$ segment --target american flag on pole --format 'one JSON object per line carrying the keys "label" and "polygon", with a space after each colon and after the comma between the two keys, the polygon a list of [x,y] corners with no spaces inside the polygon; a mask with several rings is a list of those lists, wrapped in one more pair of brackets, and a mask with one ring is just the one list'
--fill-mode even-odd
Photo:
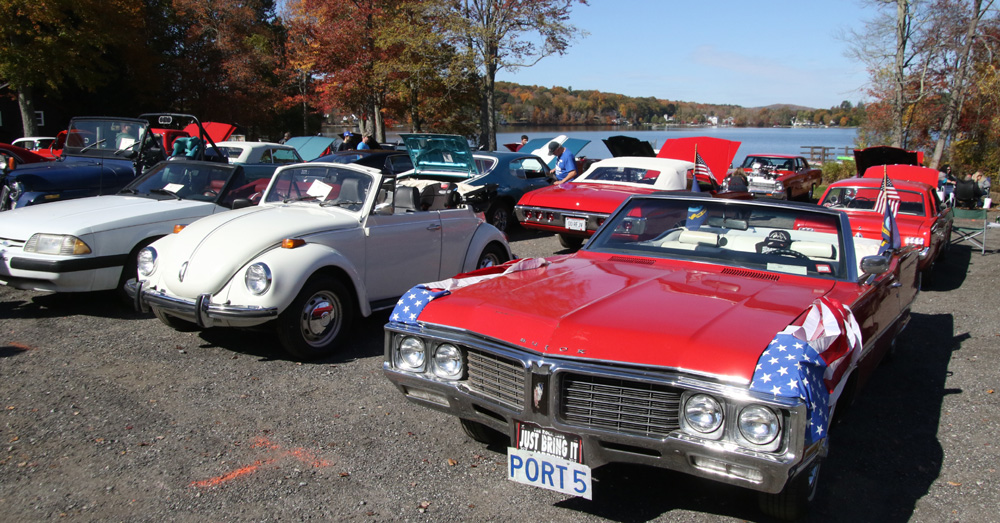
{"label": "american flag on pole", "polygon": [[697,183],[697,177],[700,175],[706,176],[710,179],[712,179],[713,175],[709,167],[699,153],[695,149],[695,165],[694,174],[692,180],[692,186],[691,190],[695,192],[700,192],[700,188]]}
{"label": "american flag on pole", "polygon": [[886,206],[888,205],[893,216],[897,214],[900,201],[900,197],[889,178],[887,172],[887,168],[883,165],[883,178],[881,188],[875,204],[874,210],[879,213],[885,213]]}

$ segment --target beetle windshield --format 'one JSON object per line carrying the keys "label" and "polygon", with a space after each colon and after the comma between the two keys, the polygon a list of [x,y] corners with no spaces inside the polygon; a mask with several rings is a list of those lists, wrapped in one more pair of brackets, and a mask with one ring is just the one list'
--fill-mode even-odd
{"label": "beetle windshield", "polygon": [[266,202],[316,201],[326,205],[335,205],[356,212],[361,210],[369,189],[373,183],[372,176],[364,172],[346,168],[317,165],[302,165],[281,170],[277,173],[265,198]]}
{"label": "beetle windshield", "polygon": [[844,221],[839,214],[822,209],[754,202],[707,198],[691,199],[683,198],[633,197],[609,219],[588,244],[587,250],[642,257],[697,261],[735,267],[830,278],[849,278],[853,272],[849,267],[855,266],[855,252],[866,255],[876,254],[879,241],[847,236],[845,247]]}

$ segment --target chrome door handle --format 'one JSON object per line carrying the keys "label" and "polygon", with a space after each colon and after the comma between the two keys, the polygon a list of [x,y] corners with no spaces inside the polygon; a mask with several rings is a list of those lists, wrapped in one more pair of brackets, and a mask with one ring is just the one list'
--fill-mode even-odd
{"label": "chrome door handle", "polygon": [[432,231],[436,231],[441,229],[441,225],[436,223],[434,224],[430,224],[427,228],[427,230]]}

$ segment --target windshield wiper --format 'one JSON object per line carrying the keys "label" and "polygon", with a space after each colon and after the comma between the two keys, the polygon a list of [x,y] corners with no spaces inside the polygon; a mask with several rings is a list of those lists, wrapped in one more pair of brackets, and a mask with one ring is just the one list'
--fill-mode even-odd
{"label": "windshield wiper", "polygon": [[106,139],[102,139],[95,142],[84,147],[80,150],[80,152],[84,152],[92,148],[102,144],[106,142],[108,140]]}
{"label": "windshield wiper", "polygon": [[291,198],[291,197],[283,199],[283,203],[289,203],[293,202],[310,200],[314,200],[317,198],[314,196],[310,195],[307,195],[296,198]]}
{"label": "windshield wiper", "polygon": [[162,188],[160,189],[151,189],[149,194],[162,194],[171,196],[179,200],[184,199],[174,192]]}
{"label": "windshield wiper", "polygon": [[364,203],[362,201],[344,200],[329,200],[321,203],[321,206],[330,206],[334,205],[338,206],[342,206],[360,205]]}
{"label": "windshield wiper", "polygon": [[139,192],[134,189],[133,189],[126,187],[127,188],[122,188],[119,192],[119,194],[136,194],[136,195],[140,194]]}

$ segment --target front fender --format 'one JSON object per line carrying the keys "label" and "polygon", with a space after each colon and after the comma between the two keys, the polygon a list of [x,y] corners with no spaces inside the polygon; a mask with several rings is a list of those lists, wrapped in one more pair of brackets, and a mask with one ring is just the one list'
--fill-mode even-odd
{"label": "front fender", "polygon": [[502,246],[509,259],[513,259],[513,255],[508,244],[506,236],[495,227],[493,225],[483,222],[477,228],[471,240],[464,260],[462,272],[468,272],[476,269],[479,258],[486,246],[493,242],[495,242]]}
{"label": "front fender", "polygon": [[[259,305],[265,307],[277,307],[279,311],[285,310],[301,289],[309,277],[324,268],[336,268],[347,275],[358,299],[358,308],[364,317],[371,315],[371,310],[364,282],[353,262],[341,253],[324,245],[308,243],[293,249],[276,248],[261,254],[239,268],[220,294],[217,301],[240,305]],[[270,268],[272,276],[272,287],[262,296],[255,296],[247,290],[244,280],[247,268],[254,263],[264,263]]]}

